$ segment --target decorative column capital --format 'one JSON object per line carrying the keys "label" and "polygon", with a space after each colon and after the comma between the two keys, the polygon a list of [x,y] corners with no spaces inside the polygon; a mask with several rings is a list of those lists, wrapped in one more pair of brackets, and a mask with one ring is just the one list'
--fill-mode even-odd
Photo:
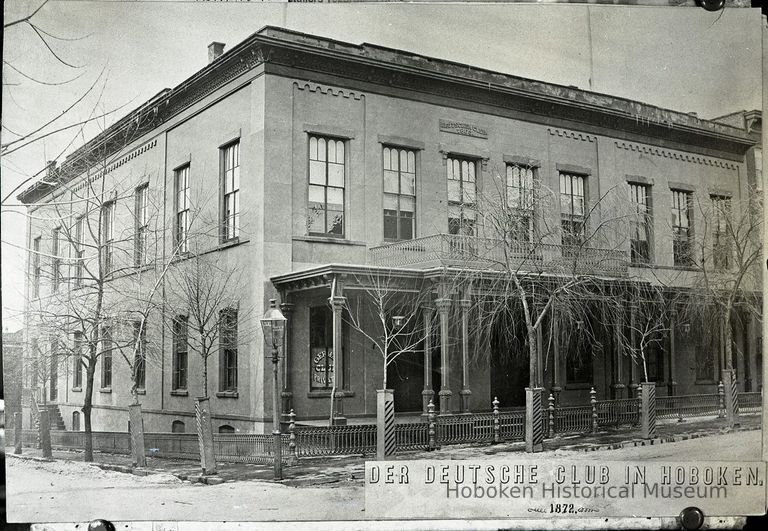
{"label": "decorative column capital", "polygon": [[468,299],[461,299],[460,301],[459,299],[459,304],[462,309],[467,310],[471,307],[472,301]]}
{"label": "decorative column capital", "polygon": [[447,315],[451,307],[452,303],[451,299],[444,298],[440,298],[435,300],[435,304],[439,313],[443,315]]}
{"label": "decorative column capital", "polygon": [[287,317],[289,317],[293,313],[295,308],[295,303],[283,302],[281,303],[280,304],[280,309],[283,314]]}
{"label": "decorative column capital", "polygon": [[435,310],[435,308],[427,305],[423,305],[425,306],[422,306],[422,311],[425,317],[430,318]]}
{"label": "decorative column capital", "polygon": [[346,304],[347,299],[343,296],[333,296],[328,299],[330,303],[334,310],[341,310]]}

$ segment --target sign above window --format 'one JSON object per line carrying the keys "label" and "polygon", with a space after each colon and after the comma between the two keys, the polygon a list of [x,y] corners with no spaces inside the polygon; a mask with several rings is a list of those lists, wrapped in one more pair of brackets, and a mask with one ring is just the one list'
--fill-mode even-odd
{"label": "sign above window", "polygon": [[441,119],[439,122],[439,130],[443,132],[479,138],[487,139],[488,135],[487,130],[472,124]]}

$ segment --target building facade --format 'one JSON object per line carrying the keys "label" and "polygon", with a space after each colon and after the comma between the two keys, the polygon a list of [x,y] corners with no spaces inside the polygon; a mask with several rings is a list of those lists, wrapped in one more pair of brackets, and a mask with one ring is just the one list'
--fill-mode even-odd
{"label": "building facade", "polygon": [[[683,291],[696,287],[699,272],[688,254],[708,221],[704,204],[724,200],[736,210],[754,194],[756,131],[615,97],[511,76],[368,44],[354,45],[267,26],[224,54],[220,42],[210,45],[210,64],[177,87],[163,91],[57,165],[49,166],[47,178],[20,194],[29,206],[26,343],[31,357],[58,349],[72,355],[48,357],[45,399],[57,405],[68,429],[81,429],[84,382],[74,337],[50,339],[36,324],[55,301],[76,296],[88,252],[73,243],[89,240],[110,259],[111,308],[121,307],[120,286],[162,286],[143,327],[107,325],[112,343],[136,332],[155,354],[136,364],[119,349],[99,359],[94,375],[93,425],[96,430],[125,430],[132,395],[142,403],[147,431],[191,431],[195,396],[211,395],[216,430],[269,430],[271,415],[271,366],[257,322],[274,297],[289,321],[281,365],[283,415],[293,408],[300,422],[329,418],[331,394],[338,395],[334,415],[351,419],[375,416],[376,396],[385,369],[366,335],[349,324],[349,298],[360,298],[360,278],[392,278],[404,293],[427,281],[432,296],[422,300],[418,320],[424,340],[387,368],[398,411],[421,414],[431,398],[441,413],[487,410],[495,396],[508,407],[522,405],[522,389],[529,384],[529,362],[523,343],[470,335],[480,317],[472,303],[481,288],[450,283],[461,271],[492,266],[465,262],[489,236],[492,196],[518,209],[515,241],[525,242],[527,254],[515,271],[523,276],[532,262],[538,279],[557,276],[574,247],[590,249],[571,273],[597,279],[610,290],[625,290],[638,283]],[[641,366],[611,339],[613,323],[604,323],[598,311],[592,317],[607,340],[584,357],[567,354],[585,348],[575,336],[562,336],[554,323],[541,333],[535,381],[566,403],[586,400],[593,385],[600,398],[627,397],[641,380]],[[714,391],[725,361],[721,341],[691,320],[671,320],[648,366],[660,393],[691,394]],[[208,360],[208,389],[201,388],[202,359],[177,338],[195,332],[169,281],[157,272],[183,267],[204,255],[223,275],[237,280],[224,288],[217,314],[219,332]],[[745,390],[757,390],[760,384],[759,328],[751,317],[733,327],[734,367]],[[99,222],[85,228],[77,208],[87,190],[100,193]],[[585,224],[594,228],[622,218],[626,209],[642,214],[624,228],[604,232],[593,242],[584,242]],[[760,292],[758,285],[744,285],[745,292]]]}

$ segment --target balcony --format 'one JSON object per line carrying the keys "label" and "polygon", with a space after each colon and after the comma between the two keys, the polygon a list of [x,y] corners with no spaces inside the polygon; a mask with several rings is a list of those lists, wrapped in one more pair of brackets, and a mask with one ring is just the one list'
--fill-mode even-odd
{"label": "balcony", "polygon": [[538,273],[592,275],[607,277],[625,277],[628,273],[628,253],[618,250],[599,248],[499,240],[465,235],[438,234],[372,247],[369,251],[369,262],[378,266],[420,268],[441,267],[448,266],[472,269],[490,269],[528,273]]}

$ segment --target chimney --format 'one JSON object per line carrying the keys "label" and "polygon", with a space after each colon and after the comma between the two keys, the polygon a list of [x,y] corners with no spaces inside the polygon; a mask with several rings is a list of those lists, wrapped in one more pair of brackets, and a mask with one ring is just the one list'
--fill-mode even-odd
{"label": "chimney", "polygon": [[215,61],[219,57],[223,54],[225,45],[224,43],[217,42],[213,42],[208,45],[208,62],[209,64]]}

